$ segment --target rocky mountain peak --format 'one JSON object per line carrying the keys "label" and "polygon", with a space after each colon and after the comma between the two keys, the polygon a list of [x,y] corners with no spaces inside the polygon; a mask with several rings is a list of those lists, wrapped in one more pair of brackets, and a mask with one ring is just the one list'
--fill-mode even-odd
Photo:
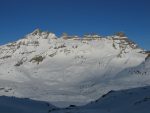
{"label": "rocky mountain peak", "polygon": [[34,30],[31,34],[33,35],[37,35],[41,34],[42,31],[38,28]]}
{"label": "rocky mountain peak", "polygon": [[47,31],[43,31],[37,28],[38,29],[36,29],[32,32],[25,36],[25,39],[32,40],[45,39],[56,39],[57,38],[55,34]]}
{"label": "rocky mountain peak", "polygon": [[[43,54],[44,53],[51,56],[57,52],[57,54],[62,54],[62,51],[64,51],[64,54],[71,54],[83,52],[82,49],[88,53],[91,53],[90,49],[94,48],[94,51],[101,49],[102,46],[109,54],[109,52],[107,51],[113,52],[111,51],[116,51],[117,57],[122,57],[133,52],[132,50],[137,53],[138,52],[142,51],[142,49],[136,47],[138,45],[128,39],[127,37],[119,36],[120,35],[109,36],[105,38],[99,35],[85,35],[82,37],[65,35],[63,38],[57,38],[55,34],[50,32],[39,30],[41,29],[35,29],[35,30],[24,37],[24,38],[17,41],[13,43],[10,43],[5,46],[1,49],[3,51],[3,55],[2,57],[10,55],[9,56],[13,53],[15,57],[17,55],[15,54],[21,55],[26,53],[27,57],[29,55],[28,53],[34,53],[34,52],[38,55],[42,53]],[[109,46],[109,50],[108,48]]]}
{"label": "rocky mountain peak", "polygon": [[150,52],[147,52],[147,58],[146,56],[145,60],[150,60]]}

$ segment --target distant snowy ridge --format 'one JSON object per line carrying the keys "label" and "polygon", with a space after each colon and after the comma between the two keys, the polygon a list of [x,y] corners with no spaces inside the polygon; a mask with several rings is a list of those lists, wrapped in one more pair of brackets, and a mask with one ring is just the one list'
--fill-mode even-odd
{"label": "distant snowy ridge", "polygon": [[38,29],[30,33],[23,38],[15,42],[0,46],[0,95],[23,97],[45,101],[48,101],[58,106],[66,106],[71,104],[75,104],[79,105],[88,103],[97,99],[102,95],[111,90],[117,90],[143,86],[150,85],[150,77],[149,72],[150,68],[148,59],[149,53],[140,48],[137,44],[131,41],[125,36],[117,35],[104,37],[97,35],[86,35],[82,37],[74,36],[70,36],[64,35],[58,38],[55,34],[48,32],[42,31]]}

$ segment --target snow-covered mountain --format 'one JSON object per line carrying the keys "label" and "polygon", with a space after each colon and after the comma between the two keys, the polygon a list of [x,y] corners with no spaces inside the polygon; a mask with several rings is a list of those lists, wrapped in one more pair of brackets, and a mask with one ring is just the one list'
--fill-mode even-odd
{"label": "snow-covered mountain", "polygon": [[53,104],[59,106],[66,106],[71,104],[75,104],[79,105],[88,103],[97,99],[104,94],[111,90],[117,90],[149,85],[150,81],[149,73],[150,67],[148,55],[144,50],[138,47],[135,43],[131,41],[126,37],[114,35],[114,36],[103,37],[96,35],[86,35],[81,38],[77,36],[63,36],[58,38],[54,33],[44,32],[38,29],[37,29],[31,33],[27,35],[22,39],[15,42],[0,46],[0,95],[22,97],[51,102]]}

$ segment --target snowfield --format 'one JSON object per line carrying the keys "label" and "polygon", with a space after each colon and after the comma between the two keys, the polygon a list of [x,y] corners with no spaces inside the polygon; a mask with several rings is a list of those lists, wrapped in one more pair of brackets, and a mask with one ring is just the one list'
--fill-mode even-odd
{"label": "snowfield", "polygon": [[111,90],[118,90],[138,87],[150,85],[150,69],[149,58],[147,59],[148,54],[142,49],[138,47],[135,43],[131,41],[126,37],[113,36],[103,37],[93,35],[87,36],[80,38],[76,36],[69,37],[62,37],[58,38],[52,33],[47,32],[43,32],[37,29],[31,33],[27,35],[22,39],[15,42],[0,46],[0,95],[11,96],[34,99],[34,100],[47,101],[55,105],[60,107],[64,107],[72,104],[77,105],[83,105],[88,103],[97,99]]}
{"label": "snowfield", "polygon": [[49,113],[49,111],[56,109],[56,107],[46,102],[38,101],[31,100],[26,98],[22,99],[24,98],[18,98],[12,97],[0,96],[0,113]]}
{"label": "snowfield", "polygon": [[63,108],[59,108],[52,105],[46,102],[32,100],[25,98],[24,99],[20,98],[11,97],[1,96],[0,99],[0,113],[149,113],[150,109],[149,104],[150,106],[150,86],[144,86],[146,87],[142,87],[125,90],[115,91],[112,90],[105,94],[100,98],[95,101],[91,102],[88,104],[83,106],[79,106],[71,105],[69,107]]}

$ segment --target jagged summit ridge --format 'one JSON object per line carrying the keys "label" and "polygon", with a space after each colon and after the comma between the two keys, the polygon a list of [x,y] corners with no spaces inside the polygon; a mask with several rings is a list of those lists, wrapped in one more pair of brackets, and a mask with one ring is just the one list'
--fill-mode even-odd
{"label": "jagged summit ridge", "polygon": [[[105,43],[105,46],[111,46],[111,49],[114,49],[119,51],[118,55],[116,56],[120,57],[124,54],[130,53],[129,52],[133,49],[135,49],[135,51],[144,51],[140,48],[138,48],[137,44],[136,44],[128,39],[126,36],[121,34],[112,36],[107,36],[106,38],[95,34],[84,35],[83,37],[74,36],[70,36],[66,35],[60,37],[62,38],[59,38],[53,33],[48,32],[40,30],[41,29],[35,29],[34,31],[25,36],[25,38],[19,40],[13,43],[10,43],[3,47],[1,52],[3,53],[2,58],[7,56],[11,56],[12,54],[16,55],[18,54],[31,53],[35,52],[33,53],[41,54],[42,51],[46,51],[43,53],[45,53],[49,55],[54,54],[49,51],[54,51],[54,53],[60,53],[57,51],[68,50],[73,52],[75,49],[80,51],[80,47],[84,45],[88,46],[92,46],[97,49]],[[2,50],[5,48],[5,51]],[[95,43],[95,45],[92,44]],[[95,46],[96,44],[97,46],[97,47]],[[76,48],[78,47],[79,49]],[[47,53],[52,53],[50,54]],[[6,51],[6,55],[5,53]]]}
{"label": "jagged summit ridge", "polygon": [[25,36],[25,38],[30,39],[56,39],[57,38],[55,34],[47,31],[43,31],[39,29],[35,29],[34,31]]}
{"label": "jagged summit ridge", "polygon": [[40,35],[42,31],[38,28],[36,29],[31,33],[29,34],[36,35]]}
{"label": "jagged summit ridge", "polygon": [[81,38],[77,36],[71,36],[65,35],[60,38],[56,37],[57,36],[53,33],[48,32],[40,30],[41,29],[35,29],[34,31],[25,36],[25,38],[24,38],[12,43],[10,43],[0,49],[1,55],[0,53],[0,58],[1,60],[5,59],[9,59],[17,57],[19,58],[14,65],[19,66],[25,62],[36,62],[35,58],[36,59],[38,59],[37,64],[38,64],[43,61],[49,57],[54,57],[62,55],[66,57],[69,55],[74,55],[79,53],[82,54],[86,53],[91,54],[95,53],[97,51],[102,48],[104,48],[105,52],[106,53],[110,53],[114,51],[117,57],[122,58],[120,57],[125,57],[131,54],[132,52],[137,54],[139,53],[143,53],[140,51],[144,51],[140,48],[138,48],[137,44],[129,40],[126,36],[121,34],[112,36],[103,37],[95,34],[91,34],[85,35]]}
{"label": "jagged summit ridge", "polygon": [[[136,44],[132,41],[127,38],[124,34],[118,33],[118,34],[116,33],[115,35],[111,36],[103,37],[99,35],[95,34],[91,34],[85,35],[82,37],[76,36],[78,35],[72,36],[68,36],[70,35],[65,34],[58,39],[64,39],[64,43],[66,39],[67,40],[73,40],[88,41],[97,40],[101,40],[105,38],[107,40],[111,40],[115,43],[117,43],[121,45],[122,43],[122,46],[128,45],[132,48],[136,48],[138,47],[137,44]],[[22,39],[20,39],[20,40],[13,43],[9,43],[13,45],[16,43],[27,45],[31,43],[32,44],[33,42],[33,45],[37,43],[43,39],[48,39],[48,41],[52,40],[51,41],[58,38],[54,33],[49,32],[40,30],[38,27],[37,29],[36,29],[32,32],[27,35]]]}

